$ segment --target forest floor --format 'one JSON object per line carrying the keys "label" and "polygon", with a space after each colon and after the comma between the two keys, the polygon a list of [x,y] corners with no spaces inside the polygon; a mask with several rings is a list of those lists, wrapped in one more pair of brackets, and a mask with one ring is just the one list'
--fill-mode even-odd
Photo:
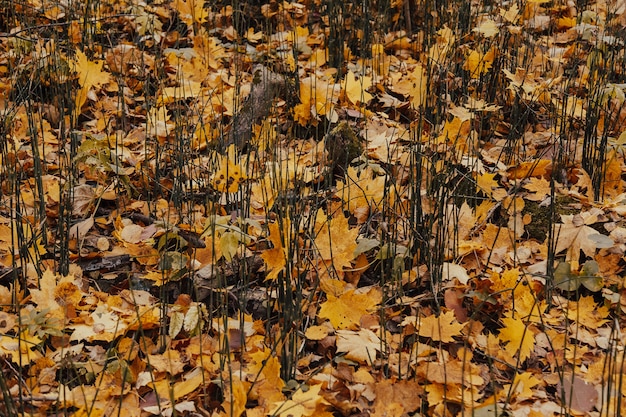
{"label": "forest floor", "polygon": [[544,0],[452,3],[351,1],[210,3],[195,1],[0,2],[0,367],[1,414],[8,416],[376,416],[626,416],[626,293],[624,272],[626,244],[626,74],[626,1],[565,2]]}

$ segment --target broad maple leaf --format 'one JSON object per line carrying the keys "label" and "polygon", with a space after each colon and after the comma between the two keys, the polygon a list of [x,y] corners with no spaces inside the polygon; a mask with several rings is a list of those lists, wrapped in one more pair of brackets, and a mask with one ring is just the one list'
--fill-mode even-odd
{"label": "broad maple leaf", "polygon": [[[239,189],[239,184],[247,179],[244,169],[233,161],[236,158],[224,156],[220,156],[219,170],[213,175],[212,182],[214,189],[220,192],[231,193],[237,192]],[[229,150],[229,154],[233,152]]]}
{"label": "broad maple leaf", "polygon": [[474,50],[471,51],[463,67],[466,70],[470,73],[471,78],[476,79],[480,78],[480,76],[486,73],[490,70],[493,63],[495,57],[495,53],[494,49],[490,49],[487,53],[482,53],[478,51]]}
{"label": "broad maple leaf", "polygon": [[518,318],[506,317],[502,319],[504,327],[500,330],[499,337],[500,341],[507,342],[505,349],[512,356],[518,353],[520,362],[525,361],[530,355],[534,348],[535,338],[531,330]]}
{"label": "broad maple leaf", "polygon": [[599,328],[608,322],[607,317],[609,314],[609,309],[605,306],[598,306],[595,301],[593,296],[585,296],[574,302],[568,302],[567,318],[590,329],[595,329]]}
{"label": "broad maple leaf", "polygon": [[309,388],[305,393],[301,388],[297,390],[289,400],[282,402],[275,403],[273,408],[269,413],[270,415],[274,415],[282,417],[301,417],[317,415],[317,410],[321,407],[323,407],[329,403],[320,395],[322,384],[309,386]]}
{"label": "broad maple leaf", "polygon": [[268,380],[277,390],[281,390],[286,385],[280,376],[280,371],[281,367],[279,359],[274,354],[271,349],[265,347],[262,349],[250,354],[251,361],[246,368],[248,373],[252,375],[254,380],[263,379]]}
{"label": "broad maple leaf", "polygon": [[381,348],[381,344],[380,340],[376,334],[370,330],[366,329],[362,329],[358,331],[344,330],[337,330],[337,352],[346,352],[346,358],[370,365],[376,358],[377,353]]}
{"label": "broad maple leaf", "polygon": [[109,82],[110,78],[110,73],[103,71],[103,61],[90,61],[82,51],[77,50],[75,59],[76,71],[78,74],[78,79],[81,86],[77,93],[76,100],[76,108],[79,113],[87,98],[87,94],[92,87],[101,86]]}
{"label": "broad maple leaf", "polygon": [[526,189],[532,193],[528,194],[525,198],[531,201],[543,201],[551,192],[551,187],[549,182],[542,177],[540,178],[530,178],[529,182],[523,186]]}
{"label": "broad maple leaf", "polygon": [[378,209],[382,203],[384,198],[390,191],[386,183],[388,177],[375,174],[370,167],[363,169],[359,174],[355,168],[350,166],[347,170],[346,177],[346,184],[338,180],[337,185],[338,193],[346,203],[346,208],[356,217],[359,224],[365,223],[370,213],[370,209]]}
{"label": "broad maple leaf", "polygon": [[450,51],[452,46],[456,41],[455,36],[453,31],[447,27],[445,27],[437,31],[436,45],[431,46],[429,53],[429,59],[433,62],[439,64],[443,63]]}
{"label": "broad maple leaf", "polygon": [[210,12],[206,9],[204,9],[204,2],[200,0],[177,0],[173,2],[173,6],[179,13],[180,18],[191,28],[195,24],[199,23],[203,23],[207,18]]}
{"label": "broad maple leaf", "polygon": [[[455,341],[454,337],[460,335],[464,325],[458,322],[456,319],[453,311],[448,311],[438,316],[432,315],[421,319],[417,323],[418,332],[419,336],[430,338],[434,341],[440,341],[445,343]],[[411,323],[409,316],[402,322],[407,324]],[[414,320],[412,324],[416,324]]]}
{"label": "broad maple leaf", "polygon": [[[273,248],[263,251],[260,256],[265,262],[267,270],[266,280],[275,280],[280,272],[285,268],[286,262],[286,253],[282,243],[280,229],[278,223],[270,223],[268,226],[270,232],[269,239],[273,246]],[[290,230],[288,221],[285,226],[286,230]]]}
{"label": "broad maple leaf", "polygon": [[225,385],[230,387],[230,396],[227,392],[227,400],[224,402],[223,407],[226,411],[226,415],[229,417],[240,417],[245,411],[245,406],[247,402],[247,389],[243,382],[236,376],[233,376],[231,380],[226,383]]}
{"label": "broad maple leaf", "polygon": [[337,121],[338,115],[334,109],[334,105],[339,95],[340,90],[340,86],[329,82],[325,79],[311,76],[301,79],[300,86],[300,99],[301,103],[295,106],[294,111],[296,118],[300,124],[304,126],[309,122],[316,124],[319,116],[325,116],[331,121]]}
{"label": "broad maple leaf", "polygon": [[525,372],[520,374],[516,374],[513,383],[509,386],[504,388],[510,388],[510,393],[507,392],[506,395],[510,395],[515,397],[519,400],[523,400],[528,399],[533,397],[534,393],[533,388],[540,384],[541,384],[541,380],[537,378],[529,372]]}
{"label": "broad maple leaf", "polygon": [[354,250],[357,246],[356,239],[359,233],[358,228],[351,229],[348,223],[348,219],[341,214],[335,218],[331,218],[326,221],[322,220],[326,217],[321,209],[319,210],[317,223],[322,225],[316,227],[317,231],[315,239],[315,244],[323,261],[331,261],[336,269],[340,270],[344,267],[351,267],[351,261],[355,258]]}
{"label": "broad maple leaf", "polygon": [[599,222],[599,217],[603,214],[602,210],[596,209],[589,211],[574,215],[560,215],[563,223],[554,225],[555,229],[555,235],[557,239],[555,254],[567,249],[566,260],[571,262],[572,270],[578,270],[581,250],[587,257],[594,257],[598,247],[612,247],[611,239],[589,226]]}
{"label": "broad maple leaf", "polygon": [[361,317],[372,312],[379,304],[382,300],[382,292],[377,288],[372,288],[366,293],[356,290],[350,290],[343,294],[337,297],[332,294],[327,293],[327,301],[322,304],[319,313],[319,318],[328,318],[335,329],[358,329]]}

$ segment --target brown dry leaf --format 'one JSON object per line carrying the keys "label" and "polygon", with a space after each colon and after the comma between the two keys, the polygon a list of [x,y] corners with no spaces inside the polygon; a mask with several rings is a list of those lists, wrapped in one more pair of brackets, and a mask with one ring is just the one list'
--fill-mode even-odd
{"label": "brown dry leaf", "polygon": [[151,367],[160,372],[166,372],[171,375],[177,375],[183,372],[185,364],[180,355],[180,351],[170,349],[165,352],[166,353],[153,355],[148,355],[148,361]]}
{"label": "brown dry leaf", "polygon": [[444,294],[444,299],[445,305],[449,310],[454,312],[454,316],[459,323],[464,323],[468,319],[467,309],[464,307],[462,302],[463,298],[463,293],[459,290],[451,289],[447,289]]}
{"label": "brown dry leaf", "polygon": [[590,226],[599,221],[599,216],[603,215],[602,210],[592,209],[591,211],[573,215],[561,215],[562,223],[554,225],[555,231],[555,235],[557,240],[555,253],[557,254],[567,249],[566,260],[570,262],[572,270],[578,271],[581,250],[588,257],[593,258],[600,243],[603,247],[612,247],[611,242],[604,246],[604,238],[609,239]]}
{"label": "brown dry leaf", "polygon": [[569,374],[563,376],[562,380],[557,385],[557,395],[572,412],[585,414],[591,412],[594,408],[598,399],[598,391],[593,385],[588,383],[576,375]]}
{"label": "brown dry leaf", "polygon": [[369,415],[378,417],[389,416],[396,416],[409,415],[414,412],[421,406],[422,402],[423,387],[416,380],[400,380],[386,379],[375,383],[375,389],[376,399],[373,406],[373,412]]}
{"label": "brown dry leaf", "polygon": [[416,367],[416,373],[431,383],[470,385],[480,386],[484,383],[484,379],[480,375],[480,368],[464,358],[463,360],[449,358],[448,360],[439,362],[432,362],[424,361],[419,363]]}

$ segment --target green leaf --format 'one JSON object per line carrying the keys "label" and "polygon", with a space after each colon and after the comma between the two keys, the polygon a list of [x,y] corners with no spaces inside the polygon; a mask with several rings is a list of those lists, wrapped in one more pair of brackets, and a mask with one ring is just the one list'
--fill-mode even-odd
{"label": "green leaf", "polygon": [[571,265],[567,262],[560,262],[554,273],[554,281],[557,288],[566,291],[575,291],[579,288],[581,284],[592,292],[600,291],[603,287],[603,278],[597,275],[599,271],[599,266],[597,262],[592,260],[586,262],[581,269],[580,274],[576,274],[571,271]]}
{"label": "green leaf", "polygon": [[173,251],[168,251],[163,254],[159,265],[161,270],[166,270],[177,271],[181,270],[185,268],[189,260],[187,255],[179,252]]}
{"label": "green leaf", "polygon": [[378,239],[375,239],[363,238],[358,240],[357,245],[353,252],[355,257],[359,256],[359,255],[369,251],[374,248],[378,247],[380,243]]}
{"label": "green leaf", "polygon": [[575,291],[580,285],[578,277],[571,272],[571,267],[569,262],[560,262],[554,272],[554,282],[556,287],[562,290],[567,291]]}
{"label": "green leaf", "polygon": [[593,292],[599,292],[603,287],[603,281],[602,277],[598,276],[599,270],[599,266],[597,262],[593,260],[585,262],[582,268],[581,273],[580,280],[583,286],[584,286],[589,290]]}

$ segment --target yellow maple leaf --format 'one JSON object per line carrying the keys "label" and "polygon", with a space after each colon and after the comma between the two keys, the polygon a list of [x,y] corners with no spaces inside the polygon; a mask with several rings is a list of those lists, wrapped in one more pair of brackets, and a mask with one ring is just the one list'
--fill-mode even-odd
{"label": "yellow maple leaf", "polygon": [[224,402],[223,407],[228,417],[240,417],[245,410],[245,406],[247,402],[247,390],[242,381],[237,376],[233,375],[232,379],[223,385],[230,387],[230,395],[226,395],[227,400]]}
{"label": "yellow maple leaf", "polygon": [[203,23],[207,18],[209,14],[209,10],[204,8],[204,1],[200,0],[175,0],[173,3],[174,8],[178,11],[181,19],[190,27],[198,23]]}
{"label": "yellow maple leaf", "polygon": [[65,317],[65,313],[68,306],[78,305],[83,295],[79,288],[73,283],[74,277],[70,275],[63,277],[58,277],[51,270],[46,270],[43,274],[39,281],[39,289],[31,289],[31,299],[36,304],[38,311],[43,311],[48,310],[48,314],[59,319]]}
{"label": "yellow maple leaf", "polygon": [[592,296],[584,296],[579,298],[577,301],[568,303],[567,318],[590,329],[596,329],[609,322],[606,319],[609,313],[609,309],[605,306],[598,306]]}
{"label": "yellow maple leaf", "polygon": [[493,189],[498,188],[499,184],[495,179],[496,173],[491,174],[486,172],[477,177],[476,182],[476,187],[477,191],[481,191],[490,197],[493,193]]}
{"label": "yellow maple leaf", "polygon": [[306,126],[311,119],[310,104],[306,103],[300,103],[295,105],[293,109],[294,117],[294,121],[298,122],[302,126]]}
{"label": "yellow maple leaf", "polygon": [[319,116],[326,116],[329,121],[335,121],[338,117],[334,107],[340,92],[340,86],[320,77],[310,76],[300,80],[300,98],[301,104],[295,105],[294,112],[297,120],[303,125],[310,120],[315,123],[318,121]]}
{"label": "yellow maple leaf", "polygon": [[309,340],[313,340],[317,341],[321,340],[325,338],[329,335],[332,330],[329,325],[315,325],[308,328],[305,333],[305,337]]}
{"label": "yellow maple leaf", "polygon": [[520,282],[520,278],[521,272],[519,268],[506,269],[502,274],[496,272],[492,273],[491,278],[492,283],[491,290],[495,293],[500,294],[504,292],[512,291],[517,288]]}
{"label": "yellow maple leaf", "polygon": [[499,337],[500,340],[507,343],[504,349],[511,355],[519,354],[519,362],[525,361],[530,355],[534,348],[535,338],[531,330],[518,318],[506,317],[502,319],[504,327],[500,330]]}
{"label": "yellow maple leaf", "polygon": [[454,341],[454,337],[460,335],[464,325],[458,322],[455,317],[453,311],[448,311],[436,317],[433,315],[423,318],[419,322],[419,329],[418,327],[419,336],[430,338],[434,341],[440,341],[445,343]]}
{"label": "yellow maple leaf", "polygon": [[43,274],[39,281],[39,289],[35,289],[31,290],[31,298],[40,311],[48,309],[54,310],[60,308],[59,304],[55,301],[54,293],[57,283],[56,275],[52,271],[48,270],[43,273]]}
{"label": "yellow maple leaf", "polygon": [[213,175],[212,181],[212,185],[214,189],[220,192],[233,193],[239,191],[239,184],[247,179],[245,172],[241,167],[231,160],[235,158],[230,158],[226,156],[220,156],[219,170]]}
{"label": "yellow maple leaf", "polygon": [[76,93],[76,111],[79,112],[81,108],[87,100],[87,94],[92,87],[99,87],[109,82],[110,78],[110,73],[103,71],[103,61],[90,61],[82,51],[78,50],[76,52],[75,59],[76,71],[78,75],[78,80],[81,86]]}
{"label": "yellow maple leaf", "polygon": [[427,87],[428,79],[427,74],[422,65],[418,64],[414,69],[400,80],[391,86],[391,90],[400,94],[407,95],[411,98],[410,102],[413,108],[417,109],[424,105],[428,94]]}
{"label": "yellow maple leaf", "polygon": [[471,122],[468,120],[462,120],[458,117],[454,117],[451,121],[446,121],[441,133],[437,139],[437,143],[440,144],[451,143],[457,146],[461,145],[461,147],[465,144],[465,140],[471,132]]}
{"label": "yellow maple leaf", "polygon": [[326,217],[321,208],[318,212],[317,231],[315,239],[315,245],[323,261],[332,261],[332,263],[337,270],[351,266],[351,262],[355,257],[354,251],[357,246],[356,239],[359,233],[357,228],[351,229],[348,223],[348,219],[341,214],[326,221],[318,221]]}
{"label": "yellow maple leaf", "polygon": [[470,74],[471,78],[476,79],[490,70],[493,63],[495,57],[495,53],[494,49],[490,49],[487,53],[482,53],[473,49],[468,56],[464,65],[463,69],[467,70]]}
{"label": "yellow maple leaf", "polygon": [[543,177],[539,178],[534,177],[529,179],[529,182],[523,186],[526,189],[531,192],[525,198],[531,201],[543,201],[551,192],[551,187],[549,182],[545,179]]}
{"label": "yellow maple leaf", "polygon": [[[286,262],[286,256],[285,249],[282,242],[280,230],[278,223],[270,223],[268,226],[270,234],[269,239],[273,246],[273,248],[263,251],[260,256],[265,262],[267,270],[266,280],[275,280],[280,272],[285,268]],[[285,230],[289,230],[290,226],[288,220],[285,218]]]}
{"label": "yellow maple leaf", "polygon": [[273,385],[277,390],[281,390],[286,385],[280,376],[280,371],[281,367],[279,359],[274,354],[273,350],[264,346],[262,349],[250,354],[251,361],[247,367],[247,372],[253,376],[253,380],[265,379]]}
{"label": "yellow maple leaf", "polygon": [[268,414],[281,417],[300,417],[317,415],[318,407],[327,405],[328,403],[320,394],[322,384],[310,386],[305,393],[302,388],[298,389],[288,401],[274,403],[274,406]]}
{"label": "yellow maple leaf", "polygon": [[615,197],[624,191],[624,183],[621,176],[622,174],[622,166],[620,162],[620,159],[617,154],[616,150],[612,150],[607,157],[604,166],[604,174],[602,180],[602,187],[605,197]]}
{"label": "yellow maple leaf", "polygon": [[[523,372],[525,373],[515,375],[513,382],[510,386],[506,386],[505,390],[510,389],[510,395],[516,398],[520,401],[526,399],[532,398],[534,394],[533,388],[541,383],[541,380],[537,379],[534,375],[529,372]],[[509,395],[508,391],[506,394]]]}
{"label": "yellow maple leaf", "polygon": [[437,64],[443,63],[451,49],[451,48],[455,41],[455,36],[453,31],[449,27],[445,27],[437,31],[437,35],[436,42],[429,50],[429,59],[433,62]]}
{"label": "yellow maple leaf", "polygon": [[328,319],[335,329],[358,329],[361,317],[372,312],[378,306],[382,300],[382,293],[380,289],[372,287],[369,291],[365,293],[359,290],[350,290],[337,297],[332,294],[327,294],[327,300],[321,305],[319,317]]}
{"label": "yellow maple leaf", "polygon": [[340,195],[346,204],[346,209],[356,217],[357,223],[361,224],[367,220],[371,209],[375,210],[380,208],[385,197],[392,193],[387,185],[387,176],[376,175],[370,167],[365,168],[359,172],[351,166],[347,168],[346,177],[346,182],[337,181],[337,194]]}

